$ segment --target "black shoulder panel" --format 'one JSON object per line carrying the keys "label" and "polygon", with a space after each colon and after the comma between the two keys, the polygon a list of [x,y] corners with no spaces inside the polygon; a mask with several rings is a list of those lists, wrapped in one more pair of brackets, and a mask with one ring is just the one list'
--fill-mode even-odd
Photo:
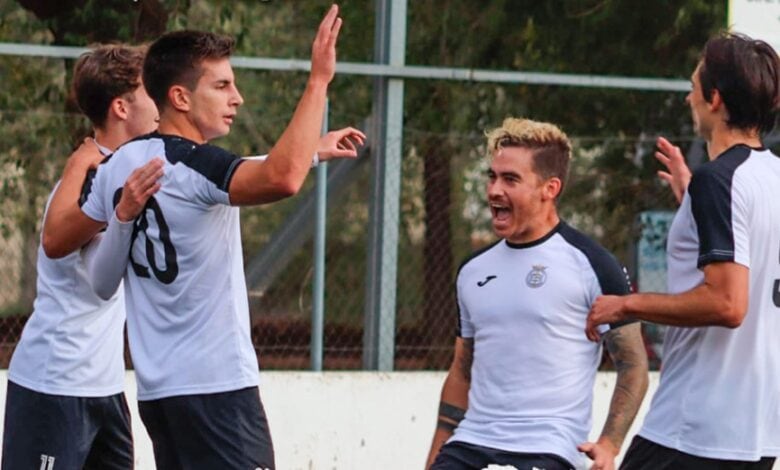
{"label": "black shoulder panel", "polygon": [[162,136],[164,141],[167,160],[173,164],[181,163],[197,172],[216,185],[220,190],[227,192],[233,175],[238,165],[244,162],[241,158],[219,147],[207,144],[198,144],[190,140],[175,136]]}
{"label": "black shoulder panel", "polygon": [[750,155],[751,150],[748,146],[738,145],[730,148],[713,161],[700,166],[693,174],[688,189],[693,217],[696,224],[699,241],[699,256],[697,264],[699,268],[716,261],[733,261],[735,249],[732,222],[732,184],[735,171]]}

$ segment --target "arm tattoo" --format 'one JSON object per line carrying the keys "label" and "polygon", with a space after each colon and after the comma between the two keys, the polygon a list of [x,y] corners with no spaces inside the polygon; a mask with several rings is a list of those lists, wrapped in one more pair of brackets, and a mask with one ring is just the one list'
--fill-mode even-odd
{"label": "arm tattoo", "polygon": [[442,401],[439,407],[439,415],[437,423],[437,427],[452,433],[461,421],[464,419],[466,410],[446,402]]}
{"label": "arm tattoo", "polygon": [[463,376],[467,382],[471,383],[471,369],[473,361],[474,338],[464,338],[463,341],[464,350],[463,351],[463,356],[459,364],[460,370]]}
{"label": "arm tattoo", "polygon": [[641,404],[648,386],[648,372],[647,357],[641,334],[641,326],[638,322],[609,331],[605,336],[605,344],[617,370],[617,379],[608,414],[601,436],[608,438],[616,447],[620,448]]}

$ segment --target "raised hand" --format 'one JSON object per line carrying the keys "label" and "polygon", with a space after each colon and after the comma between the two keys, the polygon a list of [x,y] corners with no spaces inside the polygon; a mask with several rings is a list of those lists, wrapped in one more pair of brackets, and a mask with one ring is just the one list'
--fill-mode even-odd
{"label": "raised hand", "polygon": [[128,178],[123,188],[120,200],[116,207],[116,215],[120,222],[128,222],[136,217],[140,214],[149,198],[161,188],[159,180],[163,175],[163,161],[159,158],[155,158],[144,165],[134,170]]}
{"label": "raised hand", "polygon": [[328,84],[332,79],[335,73],[336,59],[336,44],[338,36],[342,23],[342,19],[338,17],[338,6],[333,4],[323,19],[320,25],[312,46],[312,58],[310,79]]}
{"label": "raised hand", "polygon": [[357,157],[357,146],[362,146],[366,138],[365,134],[359,130],[351,127],[347,127],[339,130],[329,132],[319,139],[317,153],[321,161],[326,161],[335,158],[353,158]]}
{"label": "raised hand", "polygon": [[666,167],[668,171],[657,171],[658,177],[669,183],[672,190],[678,202],[681,202],[691,178],[691,172],[687,165],[679,147],[672,145],[666,138],[660,137],[657,140],[658,151],[655,153],[655,157]]}

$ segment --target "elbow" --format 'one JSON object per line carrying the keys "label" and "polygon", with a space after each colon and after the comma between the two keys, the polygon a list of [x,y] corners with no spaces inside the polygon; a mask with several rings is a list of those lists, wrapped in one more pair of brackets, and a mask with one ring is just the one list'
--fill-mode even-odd
{"label": "elbow", "polygon": [[277,198],[281,199],[294,196],[299,192],[303,184],[303,179],[295,178],[288,175],[282,175],[273,181],[272,182],[273,192]]}
{"label": "elbow", "polygon": [[728,301],[723,303],[718,312],[718,324],[721,326],[732,329],[740,327],[744,320],[747,309],[746,301],[743,306],[743,303],[732,301]]}
{"label": "elbow", "polygon": [[302,182],[289,181],[285,181],[277,185],[277,190],[279,195],[283,198],[291,197],[297,194],[300,190],[302,186]]}
{"label": "elbow", "polygon": [[62,245],[57,242],[56,238],[50,236],[45,230],[41,237],[41,244],[44,252],[47,257],[51,259],[56,259],[64,257],[68,254]]}

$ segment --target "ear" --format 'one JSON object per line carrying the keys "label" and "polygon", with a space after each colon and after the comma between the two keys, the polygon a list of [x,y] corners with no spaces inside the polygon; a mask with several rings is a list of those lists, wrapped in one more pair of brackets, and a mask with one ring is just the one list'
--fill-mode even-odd
{"label": "ear", "polygon": [[555,200],[561,192],[562,188],[562,181],[557,177],[552,177],[543,182],[543,196],[545,200]]}
{"label": "ear", "polygon": [[117,97],[112,100],[109,107],[109,112],[114,114],[119,120],[128,120],[128,108],[127,103],[125,99],[121,97]]}
{"label": "ear", "polygon": [[724,106],[723,100],[719,92],[720,91],[713,87],[711,94],[711,100],[709,101],[708,106],[711,112],[719,112],[720,108]]}
{"label": "ear", "polygon": [[168,100],[170,105],[175,109],[182,112],[186,112],[190,111],[191,103],[191,93],[187,88],[181,85],[172,85],[168,91]]}

